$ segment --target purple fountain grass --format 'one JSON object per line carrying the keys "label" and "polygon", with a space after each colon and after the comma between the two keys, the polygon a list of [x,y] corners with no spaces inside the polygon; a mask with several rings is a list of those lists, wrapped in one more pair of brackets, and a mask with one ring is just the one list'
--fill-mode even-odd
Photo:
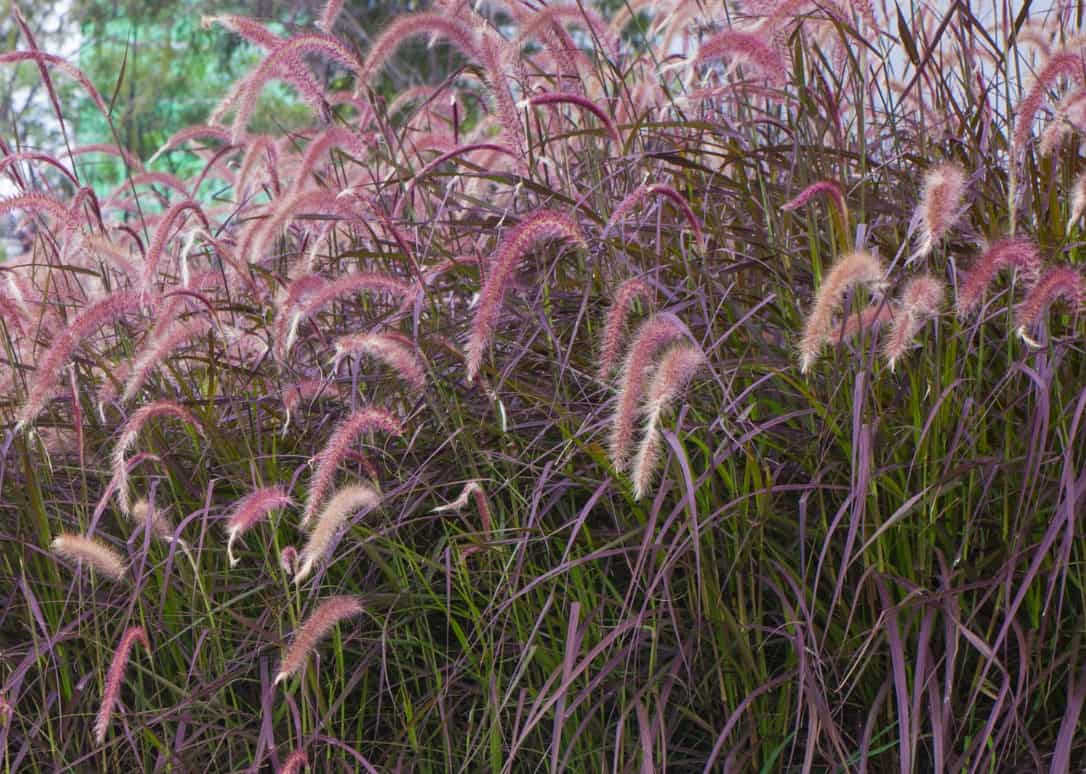
{"label": "purple fountain grass", "polygon": [[104,744],[114,707],[119,697],[125,670],[133,645],[138,642],[150,653],[150,644],[143,626],[132,626],[125,631],[116,649],[107,675],[100,708],[95,720],[94,727],[95,740],[99,745]]}
{"label": "purple fountain grass", "polygon": [[294,577],[295,585],[301,584],[310,574],[316,563],[328,553],[334,536],[353,514],[360,510],[372,510],[378,507],[381,501],[379,493],[368,485],[360,484],[341,488],[332,496],[314,521],[306,542],[298,555],[298,568]]}
{"label": "purple fountain grass", "polygon": [[39,192],[32,192],[23,194],[15,195],[0,200],[0,215],[4,215],[17,210],[23,210],[46,213],[53,217],[62,226],[66,227],[71,217],[69,207],[53,197],[47,194]]}
{"label": "purple fountain grass", "polygon": [[781,86],[788,82],[788,65],[784,53],[775,45],[758,32],[747,31],[730,28],[717,33],[701,43],[693,61],[693,65],[700,65],[726,57],[730,57],[735,61],[752,67],[762,76],[774,84]]}
{"label": "purple fountain grass", "polygon": [[606,239],[611,231],[631,209],[644,199],[653,196],[663,197],[671,201],[682,213],[689,223],[694,232],[699,248],[704,250],[705,241],[701,223],[685,199],[678,191],[664,184],[646,184],[640,186],[624,198],[617,206],[603,229],[601,238]]}
{"label": "purple fountain grass", "polygon": [[878,261],[867,252],[859,251],[847,254],[836,262],[825,278],[815,297],[813,308],[808,316],[799,349],[801,373],[806,373],[817,357],[822,345],[831,338],[834,328],[833,315],[844,299],[849,290],[859,285],[877,286],[881,282],[883,269]]}
{"label": "purple fountain grass", "polygon": [[956,162],[944,162],[929,170],[925,176],[921,199],[915,216],[919,224],[917,257],[926,257],[942,237],[959,219],[961,212],[961,200],[964,193],[966,180],[965,171]]}
{"label": "purple fountain grass", "polygon": [[50,347],[38,361],[36,369],[27,390],[27,399],[17,414],[17,430],[31,424],[55,395],[62,371],[81,342],[100,327],[126,314],[139,309],[141,305],[140,294],[126,291],[118,291],[82,309],[68,326],[55,335]]}
{"label": "purple fountain grass", "polygon": [[555,106],[565,104],[573,104],[593,114],[603,125],[606,132],[619,150],[623,147],[623,141],[620,133],[613,123],[610,117],[603,109],[587,98],[578,94],[563,92],[550,92],[531,96],[527,100],[527,104],[531,106]]}
{"label": "purple fountain grass", "polygon": [[268,486],[255,490],[238,501],[227,523],[226,529],[228,537],[227,548],[229,562],[232,567],[237,565],[239,561],[233,554],[233,546],[240,537],[276,509],[287,507],[293,503],[283,486]]}
{"label": "purple fountain grass", "polygon": [[1017,332],[1029,345],[1037,347],[1041,345],[1029,336],[1029,329],[1040,322],[1051,304],[1058,300],[1063,300],[1069,303],[1073,314],[1080,314],[1086,302],[1086,279],[1074,268],[1067,266],[1060,266],[1047,270],[1030,289],[1025,298],[1018,306],[1015,313]]}
{"label": "purple fountain grass", "polygon": [[[15,164],[25,162],[37,162],[46,164],[58,170],[73,184],[78,185],[78,180],[65,164],[56,158],[46,153],[24,151],[9,154],[0,160],[0,173],[4,172],[9,167]],[[18,182],[17,174],[14,179]]]}
{"label": "purple fountain grass", "polygon": [[601,381],[607,381],[619,357],[625,330],[626,318],[632,305],[635,300],[646,300],[651,292],[647,283],[637,277],[625,281],[619,286],[607,315],[601,342],[597,373],[597,378]]}
{"label": "purple fountain grass", "polygon": [[651,486],[658,462],[661,439],[658,423],[662,414],[684,389],[694,376],[707,362],[704,354],[698,346],[688,343],[678,343],[669,348],[661,358],[652,377],[645,399],[645,418],[643,435],[632,465],[632,479],[635,500],[640,500],[648,491]]}
{"label": "purple fountain grass", "polygon": [[354,221],[361,221],[361,214],[345,199],[338,197],[335,192],[323,188],[314,190],[294,190],[287,193],[274,204],[275,209],[265,221],[255,224],[252,230],[248,232],[239,249],[250,264],[258,263],[266,254],[268,243],[278,236],[292,221],[303,213],[308,213],[325,218],[335,218]]}
{"label": "purple fountain grass", "polygon": [[688,329],[675,315],[662,311],[647,319],[640,325],[627,353],[621,372],[621,381],[609,438],[609,455],[613,466],[617,472],[625,472],[628,467],[628,460],[634,435],[636,421],[645,386],[645,375],[650,371],[659,351],[677,341],[690,337]]}
{"label": "purple fountain grass", "polygon": [[425,366],[413,342],[407,337],[395,332],[361,333],[351,334],[337,338],[334,343],[335,353],[331,367],[334,374],[342,357],[367,355],[381,360],[395,371],[399,377],[409,384],[415,390],[422,391],[426,385],[426,371]]}
{"label": "purple fountain grass", "polygon": [[151,371],[183,345],[208,333],[212,326],[206,319],[194,318],[183,323],[175,319],[164,331],[147,345],[132,361],[121,397],[122,402],[128,402],[139,392]]}
{"label": "purple fountain grass", "polygon": [[355,411],[337,426],[327,444],[312,460],[315,470],[311,480],[301,522],[303,528],[307,527],[316,515],[325,497],[332,487],[336,470],[346,457],[353,443],[363,433],[379,431],[391,436],[400,437],[403,431],[399,419],[386,410],[376,407],[365,407]]}
{"label": "purple fountain grass", "polygon": [[497,33],[481,32],[477,50],[478,57],[485,71],[485,81],[494,100],[498,120],[506,140],[516,153],[518,172],[528,172],[522,156],[527,145],[527,140],[505,73],[505,62],[509,54],[508,42]]}
{"label": "purple fountain grass", "polygon": [[304,769],[309,767],[308,759],[304,749],[299,749],[292,752],[285,760],[282,766],[279,770],[279,774],[299,774]]}
{"label": "purple fountain grass", "polygon": [[325,386],[324,379],[314,378],[294,383],[283,389],[281,398],[285,414],[283,432],[285,434],[290,425],[292,414],[299,403],[304,400],[311,400],[317,396]]}
{"label": "purple fountain grass", "polygon": [[334,126],[325,130],[312,139],[307,147],[299,168],[294,172],[295,178],[294,188],[299,191],[308,182],[313,171],[317,166],[318,162],[334,148],[341,148],[360,158],[365,157],[374,143],[372,136],[365,136],[356,130],[338,126]]}
{"label": "purple fountain grass", "polygon": [[506,287],[522,259],[539,240],[554,238],[569,240],[586,247],[586,241],[578,225],[569,216],[550,210],[543,210],[526,218],[505,237],[492,259],[490,269],[483,283],[476,312],[466,350],[467,380],[470,385],[478,373],[485,349],[490,340],[500,312]]}
{"label": "purple fountain grass", "polygon": [[1015,268],[1028,288],[1035,284],[1040,275],[1041,267],[1041,258],[1039,250],[1034,242],[1025,238],[1011,238],[998,241],[975,260],[970,268],[962,277],[959,283],[957,304],[958,314],[963,317],[977,307],[987,289],[1001,271],[1007,268]]}
{"label": "purple fountain grass", "polygon": [[117,484],[118,503],[122,513],[127,515],[132,513],[125,455],[134,443],[144,425],[153,418],[162,417],[174,417],[194,427],[199,434],[206,437],[202,424],[190,411],[179,404],[168,400],[159,400],[141,407],[131,415],[122,428],[119,439],[115,445],[111,456],[112,464],[112,474]]}
{"label": "purple fountain grass", "polygon": [[54,538],[50,547],[53,553],[69,561],[84,563],[106,577],[118,582],[123,580],[126,573],[126,565],[120,554],[103,542],[96,539],[68,533],[63,533]]}
{"label": "purple fountain grass", "polygon": [[1015,117],[1012,146],[1012,161],[1017,162],[1017,153],[1022,150],[1031,133],[1034,119],[1044,100],[1047,91],[1051,89],[1062,76],[1071,77],[1081,81],[1084,75],[1084,64],[1082,55],[1064,51],[1054,54],[1049,58],[1037,76],[1033,85],[1015,109]]}
{"label": "purple fountain grass", "polygon": [[1075,129],[1081,130],[1086,123],[1086,89],[1077,88],[1066,95],[1057,106],[1054,116],[1042,133],[1039,145],[1039,150],[1042,157],[1052,156],[1061,148],[1067,136]]}
{"label": "purple fountain grass", "polygon": [[279,671],[274,680],[276,686],[302,669],[306,662],[317,646],[331,631],[334,627],[342,621],[362,614],[364,610],[359,598],[351,596],[335,596],[324,599],[295,632],[291,644],[282,657]]}
{"label": "purple fountain grass", "polygon": [[945,286],[941,281],[930,275],[921,275],[910,280],[903,289],[898,309],[892,321],[890,331],[882,351],[891,371],[895,371],[895,366],[911,344],[926,322],[940,312],[945,294]]}

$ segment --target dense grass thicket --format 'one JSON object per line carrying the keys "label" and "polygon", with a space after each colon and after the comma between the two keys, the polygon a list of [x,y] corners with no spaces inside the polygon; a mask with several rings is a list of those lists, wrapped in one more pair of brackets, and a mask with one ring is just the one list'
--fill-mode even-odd
{"label": "dense grass thicket", "polygon": [[[182,180],[110,145],[35,149],[4,141],[0,169],[18,191],[0,209],[18,216],[26,250],[0,266],[0,578],[0,765],[3,771],[702,771],[1071,771],[1086,761],[1083,497],[1086,493],[1086,362],[1083,358],[1086,52],[1080,3],[1029,13],[1030,5],[874,6],[864,0],[632,3],[610,15],[579,3],[442,2],[393,20],[368,42],[344,32],[333,0],[314,26],[273,33],[263,20],[223,16],[204,23],[259,47],[263,56],[201,124],[175,135],[158,154],[182,154],[201,171]],[[44,88],[73,77],[110,122],[111,91],[23,37],[0,65],[39,69]],[[311,128],[280,135],[257,133],[249,119],[271,83],[308,105]],[[427,44],[437,46],[433,80],[390,92],[398,62]],[[125,159],[127,180],[109,193],[86,187],[80,170],[103,153]]]}

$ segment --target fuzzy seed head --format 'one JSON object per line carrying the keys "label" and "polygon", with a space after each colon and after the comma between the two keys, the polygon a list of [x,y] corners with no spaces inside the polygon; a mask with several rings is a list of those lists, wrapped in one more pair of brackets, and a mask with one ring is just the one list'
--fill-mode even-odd
{"label": "fuzzy seed head", "polygon": [[961,201],[964,192],[966,180],[965,171],[955,162],[944,162],[929,170],[925,177],[921,199],[917,214],[919,221],[919,241],[918,248],[919,258],[929,254],[937,242],[960,217]]}
{"label": "fuzzy seed head", "polygon": [[822,346],[833,334],[833,314],[841,304],[849,290],[860,285],[877,286],[881,281],[883,271],[879,262],[869,253],[858,251],[843,256],[828,273],[816,295],[812,310],[807,320],[800,346],[801,372],[806,372],[814,362]]}
{"label": "fuzzy seed head", "polygon": [[296,584],[300,584],[311,572],[315,564],[322,559],[327,552],[336,533],[354,513],[362,509],[371,510],[380,504],[380,495],[372,488],[366,485],[353,485],[341,489],[335,493],[316,519],[307,541],[298,556],[299,566],[294,578]]}
{"label": "fuzzy seed head", "polygon": [[980,302],[985,292],[1001,271],[1010,268],[1015,268],[1027,287],[1033,286],[1039,277],[1041,268],[1041,256],[1036,244],[1024,238],[1001,239],[977,258],[959,282],[957,307],[959,316],[963,316],[974,310]]}
{"label": "fuzzy seed head", "polygon": [[104,743],[114,707],[118,699],[125,670],[133,645],[138,642],[150,653],[150,646],[144,627],[134,626],[125,631],[116,650],[107,675],[101,705],[94,724],[95,741],[99,744]]}
{"label": "fuzzy seed head", "polygon": [[103,542],[96,539],[68,533],[56,536],[51,545],[51,549],[54,554],[69,561],[82,562],[92,567],[100,574],[115,581],[123,581],[126,571],[126,565],[120,554]]}
{"label": "fuzzy seed head", "polygon": [[358,598],[351,596],[335,596],[322,601],[314,611],[301,625],[295,633],[292,641],[283,656],[279,671],[274,681],[275,686],[287,679],[299,671],[321,640],[325,638],[337,624],[346,619],[360,615],[364,610]]}

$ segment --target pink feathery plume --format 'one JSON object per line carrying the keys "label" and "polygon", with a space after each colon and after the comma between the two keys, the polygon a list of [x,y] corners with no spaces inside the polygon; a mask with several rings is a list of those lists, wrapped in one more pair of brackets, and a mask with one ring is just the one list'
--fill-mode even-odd
{"label": "pink feathery plume", "polygon": [[84,339],[103,325],[140,308],[140,294],[126,291],[117,291],[87,307],[74,318],[70,324],[55,336],[50,347],[40,359],[29,385],[27,402],[22,406],[17,415],[17,430],[32,423],[55,394],[62,371],[76,349]]}
{"label": "pink feathery plume", "polygon": [[1035,82],[1026,95],[1019,103],[1015,111],[1015,118],[1012,149],[1015,155],[1023,148],[1031,133],[1033,121],[1044,100],[1046,92],[1055,85],[1059,78],[1066,76],[1082,80],[1084,74],[1082,55],[1063,52],[1051,55],[1038,75]]}
{"label": "pink feathery plume", "polygon": [[41,67],[47,65],[62,72],[66,75],[79,83],[82,88],[86,91],[103,116],[109,116],[109,110],[100,94],[88,77],[78,68],[71,64],[61,57],[36,50],[34,51],[14,51],[0,54],[0,64],[15,64],[27,61],[33,61]]}
{"label": "pink feathery plume", "polygon": [[144,628],[140,626],[132,626],[125,631],[116,650],[107,675],[101,705],[94,724],[95,741],[99,744],[104,744],[114,707],[119,697],[125,670],[133,645],[138,642],[150,653],[150,645]]}
{"label": "pink feathery plume", "polygon": [[891,324],[891,328],[882,351],[892,372],[896,364],[911,344],[927,320],[937,315],[940,311],[945,293],[944,283],[929,275],[921,275],[910,280],[903,290],[897,312]]}
{"label": "pink feathery plume", "polygon": [[564,104],[573,104],[591,113],[603,124],[604,128],[617,147],[621,148],[623,144],[622,137],[609,116],[605,111],[590,100],[578,94],[561,92],[552,92],[532,96],[526,102],[532,106],[554,106]]}
{"label": "pink feathery plume", "polygon": [[870,330],[876,326],[891,322],[894,318],[894,312],[890,305],[882,303],[875,303],[870,305],[858,314],[851,314],[846,317],[838,332],[837,343],[841,344],[862,332]]}
{"label": "pink feathery plume", "polygon": [[634,488],[634,499],[639,500],[646,494],[652,483],[659,457],[661,439],[658,425],[662,414],[684,389],[698,371],[707,364],[705,355],[695,344],[679,343],[669,348],[662,357],[654,373],[646,395],[644,433],[632,466],[632,477]]}
{"label": "pink feathery plume", "polygon": [[206,319],[196,318],[184,323],[176,321],[144,348],[136,357],[130,367],[121,399],[124,402],[130,401],[142,387],[151,371],[180,347],[196,338],[207,334],[211,327]]}
{"label": "pink feathery plume", "polygon": [[380,504],[381,497],[371,486],[360,484],[345,487],[337,491],[331,498],[315,520],[306,542],[298,556],[298,569],[294,576],[294,584],[299,584],[308,577],[315,565],[329,552],[333,538],[339,530],[355,512],[365,509],[372,510]]}
{"label": "pink feathery plume", "polygon": [[788,81],[788,66],[784,55],[781,50],[756,32],[750,32],[730,28],[717,33],[701,44],[692,64],[699,65],[726,57],[730,57],[739,63],[749,65],[765,78],[775,84],[782,85]]}
{"label": "pink feathery plume", "polygon": [[526,218],[503,240],[492,260],[490,270],[484,281],[466,350],[467,379],[470,384],[477,375],[485,349],[493,333],[501,307],[506,288],[521,260],[539,240],[551,238],[563,238],[584,246],[586,242],[581,230],[573,220],[564,214],[549,210],[543,210]]}
{"label": "pink feathery plume", "polygon": [[127,515],[131,513],[131,505],[125,455],[134,443],[144,425],[151,419],[164,416],[176,418],[194,427],[201,436],[205,435],[201,422],[189,410],[174,402],[165,400],[159,400],[143,406],[132,414],[122,428],[121,434],[112,452],[112,473],[117,485],[118,503],[123,514]]}
{"label": "pink feathery plume", "polygon": [[[353,50],[334,37],[325,34],[311,33],[296,36],[285,41],[273,49],[265,59],[244,80],[244,85],[237,94],[237,106],[231,133],[231,141],[235,144],[240,143],[244,136],[246,126],[253,111],[259,94],[270,80],[281,77],[285,81],[297,87],[307,84],[311,76],[303,58],[307,55],[319,54],[338,62],[354,72],[361,79],[364,70]],[[302,89],[302,95],[323,115],[327,108],[324,92],[317,83],[317,89]]]}
{"label": "pink feathery plume", "polygon": [[701,223],[685,199],[678,191],[664,184],[650,184],[640,186],[624,198],[615,209],[602,231],[602,238],[606,239],[611,231],[631,209],[644,199],[653,196],[658,196],[668,199],[681,211],[693,230],[699,247],[704,249],[704,237]]}
{"label": "pink feathery plume", "polygon": [[342,11],[343,4],[343,0],[327,0],[325,5],[317,22],[317,27],[327,33],[331,34],[336,20]]}
{"label": "pink feathery plume", "polygon": [[661,312],[647,319],[639,327],[631,344],[621,371],[621,381],[609,439],[609,452],[612,464],[617,472],[625,472],[628,466],[628,459],[634,435],[636,421],[645,387],[645,376],[651,369],[659,351],[671,344],[689,336],[689,330],[673,313]]}
{"label": "pink feathery plume", "polygon": [[368,85],[403,42],[413,37],[424,35],[441,36],[453,43],[469,58],[479,60],[476,34],[472,27],[454,16],[438,12],[422,11],[397,17],[383,29],[373,42],[362,65],[358,83],[364,86]]}
{"label": "pink feathery plume", "polygon": [[180,130],[171,135],[166,141],[148,160],[147,164],[150,165],[162,155],[189,141],[197,139],[215,140],[225,144],[229,144],[230,138],[229,134],[222,128],[205,125],[193,125]]}
{"label": "pink feathery plume", "polygon": [[465,485],[460,494],[455,500],[433,509],[432,513],[454,512],[459,513],[466,507],[470,499],[474,498],[484,533],[490,534],[492,525],[490,507],[484,490],[478,481],[470,481]]}
{"label": "pink feathery plume", "polygon": [[70,209],[52,196],[38,192],[31,192],[24,194],[16,195],[0,200],[0,215],[5,215],[13,211],[22,210],[47,213],[55,219],[62,226],[67,227],[70,221]]}
{"label": "pink feathery plume", "polygon": [[239,560],[234,555],[232,549],[237,539],[252,527],[268,516],[273,511],[293,504],[290,498],[282,486],[269,486],[255,490],[237,502],[226,527],[228,538],[227,548],[230,565],[235,567]]}
{"label": "pink feathery plume", "polygon": [[306,527],[315,516],[325,496],[332,486],[336,470],[346,456],[355,440],[364,433],[378,431],[397,437],[402,436],[402,426],[398,418],[383,409],[375,407],[365,407],[355,411],[337,426],[324,449],[312,459],[316,467],[310,485],[302,517],[301,526]]}
{"label": "pink feathery plume", "polygon": [[29,152],[15,152],[7,155],[0,160],[0,173],[2,173],[9,167],[20,162],[37,162],[46,164],[58,170],[72,183],[78,185],[78,180],[68,168],[56,158],[45,153]]}
{"label": "pink feathery plume", "polygon": [[426,374],[425,367],[412,341],[401,334],[392,332],[364,333],[351,334],[337,338],[334,344],[336,350],[331,369],[335,372],[341,359],[346,356],[370,355],[384,362],[396,372],[398,376],[416,390],[424,390],[426,383]]}
{"label": "pink feathery plume", "polygon": [[1030,346],[1041,346],[1027,334],[1029,329],[1038,323],[1047,311],[1050,305],[1057,300],[1065,300],[1070,304],[1072,312],[1076,314],[1081,312],[1086,301],[1086,281],[1076,269],[1066,266],[1060,266],[1049,270],[1043,274],[1016,309],[1017,332]]}
{"label": "pink feathery plume", "polygon": [[842,243],[847,247],[849,240],[849,216],[847,204],[844,192],[839,184],[832,180],[820,180],[806,187],[793,199],[780,207],[782,211],[794,211],[804,207],[815,198],[820,196],[825,198],[831,205],[830,210],[839,230]]}
{"label": "pink feathery plume", "polygon": [[877,286],[881,282],[882,268],[879,262],[868,253],[860,251],[850,253],[839,259],[825,278],[815,297],[814,305],[807,319],[799,349],[801,373],[805,373],[814,362],[823,344],[830,339],[834,329],[833,314],[843,301],[849,290],[859,285]]}
{"label": "pink feathery plume", "polygon": [[985,292],[1000,272],[1007,268],[1015,268],[1022,277],[1027,287],[1034,285],[1041,274],[1041,256],[1036,244],[1025,238],[1012,238],[998,241],[974,261],[959,283],[957,307],[959,316],[964,316],[973,310],[980,302]]}
{"label": "pink feathery plume", "polygon": [[650,295],[650,288],[643,280],[635,278],[624,282],[619,286],[607,315],[603,333],[597,372],[597,377],[602,381],[607,381],[614,366],[619,358],[627,315],[634,300],[644,300]]}
{"label": "pink feathery plume", "polygon": [[297,549],[291,545],[287,545],[280,551],[279,560],[280,567],[286,575],[292,576],[297,572],[298,554]]}
{"label": "pink feathery plume", "polygon": [[1069,235],[1073,227],[1079,220],[1086,211],[1086,171],[1076,176],[1073,182],[1069,217],[1066,230]]}
{"label": "pink feathery plume", "polygon": [[116,551],[106,544],[96,539],[72,534],[60,534],[52,541],[51,548],[53,553],[67,560],[81,562],[93,568],[102,575],[118,582],[123,580],[126,572],[126,567],[123,559]]}
{"label": "pink feathery plume", "polygon": [[279,671],[274,681],[276,685],[298,672],[322,639],[327,636],[336,625],[342,621],[362,614],[364,608],[358,598],[351,596],[333,596],[321,602],[316,609],[301,625],[294,634],[293,641],[283,656]]}
{"label": "pink feathery plume", "polygon": [[171,206],[160,220],[149,244],[141,286],[145,292],[151,289],[158,270],[158,264],[177,219],[187,211],[194,212],[203,225],[204,229],[208,231],[212,230],[210,223],[201,206],[195,200],[189,199]]}
{"label": "pink feathery plume", "polygon": [[[304,299],[293,305],[282,305],[279,312],[282,316],[277,322],[277,328],[286,327],[285,339],[281,339],[281,357],[288,355],[296,338],[299,324],[337,298],[362,291],[383,292],[402,300],[411,292],[410,285],[389,275],[375,272],[362,272],[342,276],[334,280],[327,280],[311,287],[307,286]],[[304,276],[297,281],[306,280]],[[295,292],[292,284],[291,293]]]}
{"label": "pink feathery plume", "polygon": [[944,162],[929,170],[925,177],[921,200],[917,212],[919,227],[918,257],[923,257],[929,254],[936,243],[957,220],[960,216],[961,200],[964,192],[966,179],[964,170],[956,162]]}
{"label": "pink feathery plume", "polygon": [[285,760],[283,765],[279,770],[279,774],[299,774],[305,768],[309,768],[309,763],[306,753],[303,749],[299,749],[292,752]]}

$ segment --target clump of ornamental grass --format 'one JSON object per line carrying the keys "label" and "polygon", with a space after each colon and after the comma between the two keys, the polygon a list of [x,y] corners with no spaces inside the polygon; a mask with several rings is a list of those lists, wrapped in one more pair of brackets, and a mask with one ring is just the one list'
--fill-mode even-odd
{"label": "clump of ornamental grass", "polygon": [[131,514],[131,497],[128,485],[128,469],[126,464],[125,455],[135,442],[144,425],[153,418],[164,417],[173,417],[191,425],[201,436],[205,435],[202,422],[186,408],[175,402],[167,400],[159,400],[143,406],[132,414],[122,428],[120,436],[112,451],[112,473],[117,486],[118,504],[123,514]]}
{"label": "clump of ornamental grass", "polygon": [[316,515],[326,495],[331,489],[337,468],[347,456],[351,446],[359,436],[365,433],[379,431],[397,437],[402,436],[402,426],[398,418],[386,410],[376,407],[365,407],[355,411],[337,426],[327,444],[312,460],[315,470],[311,479],[301,523],[303,528],[308,526],[310,522]]}
{"label": "clump of ornamental grass", "polygon": [[892,320],[889,334],[884,345],[883,352],[891,371],[895,370],[895,365],[911,344],[925,323],[939,313],[945,293],[944,283],[929,275],[922,275],[909,280],[902,292],[898,306]]}
{"label": "clump of ornamental grass", "polygon": [[965,172],[959,164],[949,161],[934,166],[925,175],[921,199],[915,215],[918,226],[918,240],[916,257],[921,258],[927,256],[937,243],[961,216],[961,201],[964,193],[966,180]]}
{"label": "clump of ornamental grass", "polygon": [[814,304],[806,322],[799,348],[801,373],[805,373],[816,359],[821,348],[830,338],[834,330],[833,316],[849,291],[858,286],[878,287],[881,283],[883,270],[877,259],[867,252],[858,251],[847,254],[837,261],[825,278],[815,297]]}
{"label": "clump of ornamental grass", "polygon": [[362,614],[363,606],[358,598],[351,596],[336,596],[323,600],[295,632],[291,643],[283,655],[274,683],[276,685],[300,671],[321,640],[325,638],[337,624],[342,621]]}
{"label": "clump of ornamental grass", "polygon": [[650,295],[650,288],[643,280],[636,278],[624,281],[617,290],[607,315],[602,336],[596,377],[603,381],[607,381],[620,355],[627,316],[634,300],[645,300]]}
{"label": "clump of ornamental grass", "polygon": [[526,218],[505,237],[494,256],[482,287],[466,350],[467,381],[471,384],[478,372],[484,351],[493,333],[501,307],[506,288],[521,260],[539,240],[553,238],[562,238],[586,247],[586,241],[580,229],[573,220],[564,214],[549,210],[543,210]]}
{"label": "clump of ornamental grass", "polygon": [[299,584],[308,577],[316,563],[324,557],[331,545],[333,537],[352,515],[361,509],[372,510],[380,504],[380,495],[371,486],[360,484],[345,487],[337,491],[330,499],[313,523],[306,542],[298,555],[298,567],[294,577],[295,584]]}
{"label": "clump of ornamental grass", "polygon": [[1031,288],[1015,312],[1015,319],[1018,335],[1031,346],[1039,347],[1040,343],[1030,336],[1030,330],[1041,321],[1051,304],[1059,300],[1067,301],[1073,314],[1079,314],[1086,303],[1086,281],[1076,269],[1066,266],[1060,266],[1047,270]]}
{"label": "clump of ornamental grass", "polygon": [[238,501],[227,522],[226,531],[228,536],[227,549],[230,566],[236,566],[240,560],[233,555],[233,547],[237,539],[275,510],[289,506],[293,503],[282,486],[267,486],[255,490]]}
{"label": "clump of ornamental grass", "polygon": [[97,744],[104,744],[114,707],[119,697],[125,669],[133,646],[137,642],[143,645],[146,651],[150,652],[150,645],[144,628],[140,626],[132,626],[124,632],[115,652],[107,675],[100,708],[94,723],[94,734]]}
{"label": "clump of ornamental grass", "polygon": [[690,336],[688,329],[675,315],[662,311],[644,321],[639,327],[631,343],[621,370],[621,379],[615,411],[612,419],[608,446],[611,463],[617,472],[625,472],[628,467],[638,413],[645,388],[645,377],[652,367],[659,352],[669,345]]}
{"label": "clump of ornamental grass", "polygon": [[52,552],[65,560],[81,563],[92,568],[101,575],[118,582],[123,580],[126,572],[126,565],[120,554],[103,542],[96,539],[68,533],[64,533],[53,539],[51,546]]}
{"label": "clump of ornamental grass", "polygon": [[668,349],[662,356],[654,372],[645,397],[643,436],[632,464],[632,479],[635,499],[641,499],[650,489],[658,463],[661,444],[661,432],[658,426],[662,415],[695,375],[707,362],[704,354],[699,347],[689,343],[679,343]]}
{"label": "clump of ornamental grass", "polygon": [[1033,286],[1039,278],[1042,264],[1040,253],[1035,243],[1025,238],[1011,238],[998,241],[986,250],[979,258],[975,259],[968,271],[964,273],[959,283],[957,304],[958,314],[963,316],[973,311],[981,301],[985,292],[1001,271],[1010,268],[1016,269],[1027,287]]}

